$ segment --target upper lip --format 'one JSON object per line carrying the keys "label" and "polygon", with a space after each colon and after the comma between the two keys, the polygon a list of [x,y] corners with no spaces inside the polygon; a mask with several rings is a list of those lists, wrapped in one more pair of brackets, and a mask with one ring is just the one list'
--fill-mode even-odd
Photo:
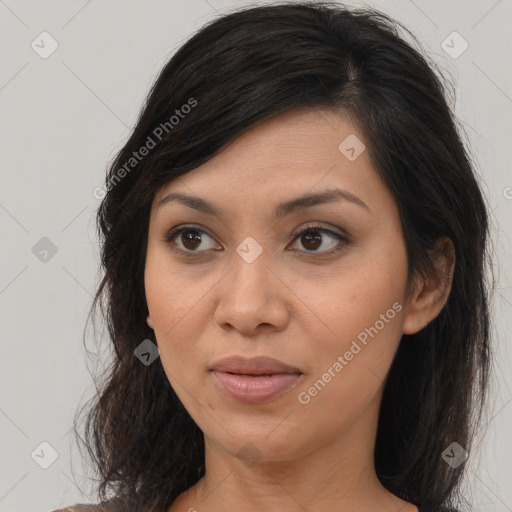
{"label": "upper lip", "polygon": [[298,368],[284,363],[276,359],[261,356],[259,357],[248,358],[238,355],[223,358],[215,362],[212,366],[212,370],[238,374],[255,375],[289,373],[302,374],[302,371]]}

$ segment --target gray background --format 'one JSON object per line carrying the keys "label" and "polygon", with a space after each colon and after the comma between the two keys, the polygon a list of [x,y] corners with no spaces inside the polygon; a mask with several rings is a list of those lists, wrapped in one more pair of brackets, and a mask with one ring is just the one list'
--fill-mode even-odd
{"label": "gray background", "polygon": [[[103,183],[106,167],[129,134],[152,81],[172,53],[203,24],[228,8],[250,4],[244,1],[204,0],[160,1],[28,1],[0,0],[0,120],[1,160],[0,223],[2,235],[0,289],[1,340],[0,375],[0,512],[43,512],[66,505],[94,500],[85,474],[93,475],[83,464],[71,432],[74,413],[95,391],[92,379],[96,366],[108,357],[106,335],[100,328],[95,340],[91,329],[85,334],[91,354],[88,359],[82,340],[86,318],[100,275],[94,215],[99,202],[92,191]],[[511,157],[512,68],[511,64],[512,0],[402,1],[367,1],[407,25],[420,40],[432,58],[453,76],[457,92],[455,112],[463,123],[493,215],[493,239],[499,281],[495,304],[495,376],[486,418],[488,428],[479,448],[468,460],[467,495],[481,512],[512,511],[512,439],[511,346],[509,334],[512,328],[511,255],[512,184]],[[445,52],[440,44],[456,30],[470,45],[457,59]],[[50,49],[50,39],[40,40],[44,30],[59,44],[57,50],[45,59],[30,46],[34,40],[41,52]],[[51,462],[51,451],[43,442],[49,443],[59,456],[46,470],[40,466]],[[48,237],[57,252],[40,252],[49,247]],[[455,39],[453,52],[462,47]]]}

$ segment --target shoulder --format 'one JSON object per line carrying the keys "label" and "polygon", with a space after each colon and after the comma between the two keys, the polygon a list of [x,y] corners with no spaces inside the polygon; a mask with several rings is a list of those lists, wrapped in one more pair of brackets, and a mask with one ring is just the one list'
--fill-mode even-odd
{"label": "shoulder", "polygon": [[[124,498],[116,497],[106,501],[102,501],[98,504],[85,504],[87,503],[75,504],[63,509],[54,510],[51,512],[124,512],[127,510],[134,510],[134,502],[131,498],[123,497]],[[140,508],[135,507],[138,511]]]}
{"label": "shoulder", "polygon": [[449,507],[445,507],[437,508],[436,511],[430,508],[424,507],[422,509],[421,505],[419,508],[418,506],[418,512],[461,512],[458,509]]}
{"label": "shoulder", "polygon": [[121,497],[117,496],[104,501],[102,501],[98,504],[76,504],[63,509],[54,510],[50,512],[125,512],[129,510],[131,512],[150,512],[149,509],[153,510],[152,508],[141,504],[141,500],[132,496],[125,496]]}
{"label": "shoulder", "polygon": [[51,512],[107,512],[107,509],[99,505],[89,504],[75,504],[77,505],[70,506],[63,509],[55,510]]}

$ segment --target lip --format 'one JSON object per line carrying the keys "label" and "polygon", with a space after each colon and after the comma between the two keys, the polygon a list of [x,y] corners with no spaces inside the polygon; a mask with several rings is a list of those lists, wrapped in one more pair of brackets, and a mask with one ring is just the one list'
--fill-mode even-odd
{"label": "lip", "polygon": [[297,385],[304,374],[299,368],[286,364],[276,359],[265,357],[245,358],[241,356],[232,356],[220,360],[212,365],[211,371],[219,388],[231,398],[244,403],[255,404],[262,403],[278,397]]}
{"label": "lip", "polygon": [[221,372],[213,371],[216,383],[219,385],[220,389],[230,397],[238,401],[250,404],[256,404],[268,401],[281,395],[290,389],[296,386],[303,375],[294,373],[286,373],[272,374],[271,376],[253,375],[240,375]]}
{"label": "lip", "polygon": [[294,374],[300,374],[304,373],[300,369],[273,358],[261,356],[250,358],[246,358],[242,356],[236,355],[223,358],[212,364],[211,369],[220,372],[232,373],[242,375],[258,375],[283,373]]}

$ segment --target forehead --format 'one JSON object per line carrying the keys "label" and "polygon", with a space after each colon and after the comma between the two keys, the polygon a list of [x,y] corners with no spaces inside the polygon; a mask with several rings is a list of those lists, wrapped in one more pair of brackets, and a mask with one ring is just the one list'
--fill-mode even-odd
{"label": "forehead", "polygon": [[203,165],[164,185],[155,197],[154,210],[165,196],[173,192],[201,197],[216,203],[237,206],[241,208],[253,206],[275,204],[309,192],[313,193],[332,188],[342,188],[359,197],[367,204],[375,201],[378,195],[387,194],[375,170],[366,146],[364,135],[347,116],[327,110],[302,109],[274,117],[252,128],[227,145],[222,151]]}

